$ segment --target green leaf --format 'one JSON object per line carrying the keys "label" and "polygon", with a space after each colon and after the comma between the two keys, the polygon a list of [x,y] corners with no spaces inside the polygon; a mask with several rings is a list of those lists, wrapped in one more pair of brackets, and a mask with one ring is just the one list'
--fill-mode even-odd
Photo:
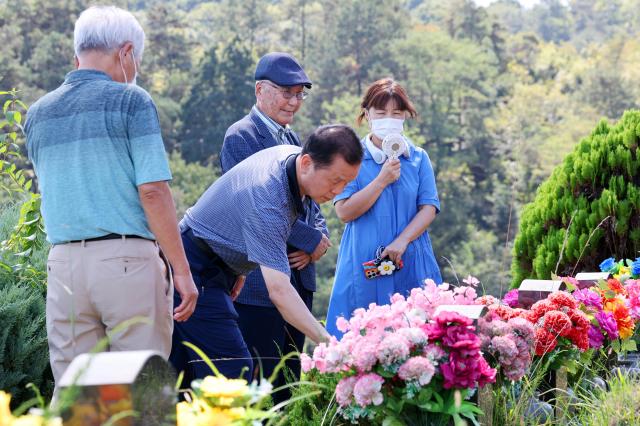
{"label": "green leaf", "polygon": [[405,426],[405,423],[404,423],[394,416],[386,416],[382,423],[382,426]]}
{"label": "green leaf", "polygon": [[637,345],[635,341],[631,339],[627,339],[622,341],[621,348],[624,351],[636,351],[637,349]]}

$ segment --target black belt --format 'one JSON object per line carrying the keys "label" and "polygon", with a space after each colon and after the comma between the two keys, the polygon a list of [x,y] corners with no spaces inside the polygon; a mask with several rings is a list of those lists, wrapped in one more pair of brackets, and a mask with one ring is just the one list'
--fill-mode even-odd
{"label": "black belt", "polygon": [[139,239],[145,239],[151,241],[153,241],[146,238],[136,235],[123,235],[114,233],[111,233],[98,237],[80,240],[75,240],[69,241],[69,243],[88,242],[92,242],[106,240],[122,239],[123,237],[126,239],[132,238]]}

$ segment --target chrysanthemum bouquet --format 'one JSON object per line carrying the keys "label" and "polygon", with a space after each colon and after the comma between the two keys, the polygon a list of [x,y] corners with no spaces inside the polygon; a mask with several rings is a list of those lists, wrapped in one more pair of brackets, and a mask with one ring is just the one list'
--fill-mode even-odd
{"label": "chrysanthemum bouquet", "polygon": [[435,310],[439,305],[462,304],[473,304],[476,298],[475,289],[469,285],[450,289],[447,283],[439,286],[427,279],[423,288],[413,289],[409,297],[394,294],[389,305],[379,306],[371,304],[368,309],[357,309],[350,320],[338,319],[338,328],[345,333],[340,341],[333,339],[328,343],[317,346],[312,357],[302,354],[302,367],[304,371],[312,371],[321,374],[337,374],[341,377],[335,391],[340,415],[354,423],[364,419],[380,424],[409,417],[425,419],[428,424],[448,423],[452,419],[458,423],[465,417],[474,419],[479,410],[475,405],[466,400],[469,390],[494,381],[496,371],[490,367],[480,352],[481,342],[470,319],[455,313],[444,311],[435,316]]}

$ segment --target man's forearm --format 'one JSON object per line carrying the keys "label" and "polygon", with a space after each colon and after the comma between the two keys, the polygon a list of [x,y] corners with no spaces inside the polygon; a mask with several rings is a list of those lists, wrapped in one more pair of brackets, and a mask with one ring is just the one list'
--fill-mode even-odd
{"label": "man's forearm", "polygon": [[189,274],[189,268],[184,251],[178,228],[175,207],[171,193],[167,182],[155,182],[141,185],[140,184],[139,191],[140,199],[150,228],[176,274],[183,275]]}

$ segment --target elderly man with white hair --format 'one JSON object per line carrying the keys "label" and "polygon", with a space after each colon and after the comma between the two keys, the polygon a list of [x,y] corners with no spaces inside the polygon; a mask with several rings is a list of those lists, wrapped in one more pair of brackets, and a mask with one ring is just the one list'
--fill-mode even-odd
{"label": "elderly man with white hair", "polygon": [[[127,11],[112,7],[90,7],[81,14],[75,24],[74,39],[76,70],[69,73],[60,87],[41,98],[29,108],[25,127],[29,157],[34,165],[42,195],[42,211],[48,241],[52,244],[47,263],[48,277],[46,319],[52,370],[57,383],[74,356],[92,350],[103,337],[110,336],[108,351],[154,349],[168,357],[171,349],[173,321],[185,321],[192,315],[198,296],[185,255],[178,229],[174,204],[168,184],[171,176],[161,136],[156,108],[148,93],[134,84],[144,49],[144,32],[136,18]],[[173,285],[181,297],[181,304],[173,309]],[[130,324],[124,329],[118,325],[129,319],[140,317],[148,319]]]}

